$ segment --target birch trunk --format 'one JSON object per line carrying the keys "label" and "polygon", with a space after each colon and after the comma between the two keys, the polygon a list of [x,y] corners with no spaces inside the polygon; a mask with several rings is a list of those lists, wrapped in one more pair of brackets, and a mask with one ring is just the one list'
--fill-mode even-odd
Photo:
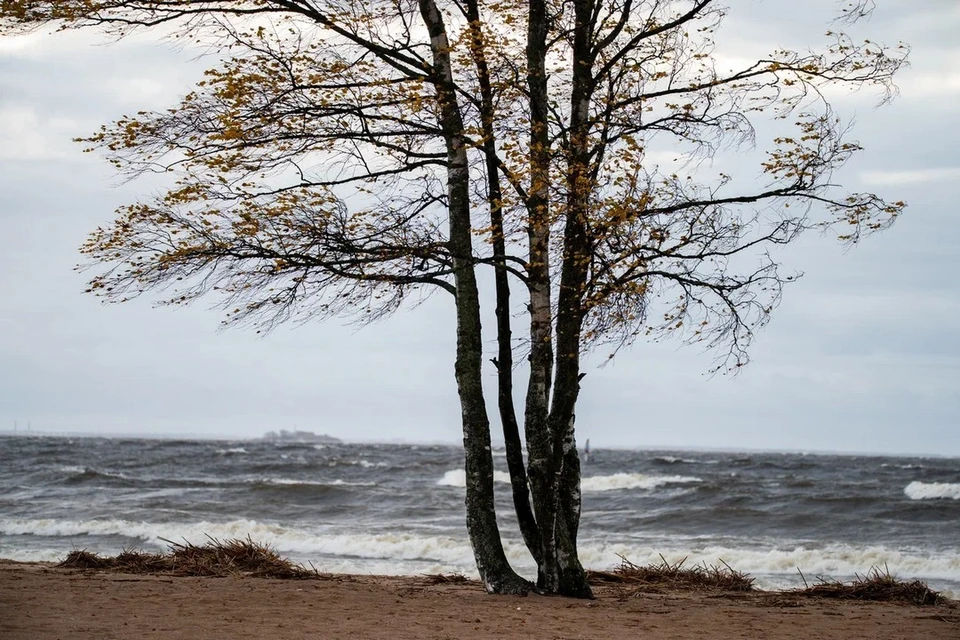
{"label": "birch trunk", "polygon": [[529,255],[528,276],[530,327],[530,374],[526,396],[524,425],[528,452],[528,472],[534,503],[534,512],[539,529],[541,559],[538,563],[538,586],[546,592],[556,592],[559,585],[556,552],[556,478],[552,455],[553,441],[548,422],[548,414],[553,361],[552,326],[549,257],[550,233],[549,187],[550,183],[550,155],[546,63],[547,9],[545,0],[529,0],[527,47],[526,51],[530,117],[530,183],[527,202]]}
{"label": "birch trunk", "polygon": [[507,465],[511,480],[512,497],[522,537],[529,551],[537,563],[541,562],[539,532],[531,505],[527,475],[525,469],[518,421],[513,400],[513,353],[510,311],[510,288],[505,258],[506,248],[502,206],[502,191],[496,149],[496,139],[493,125],[495,114],[491,81],[477,0],[466,0],[466,11],[471,37],[471,50],[476,67],[481,97],[480,105],[483,136],[483,147],[488,184],[487,198],[490,210],[492,243],[495,256],[501,256],[496,262],[495,280],[498,356],[494,361],[498,378],[498,406],[505,445]]}
{"label": "birch trunk", "polygon": [[450,236],[449,244],[454,258],[457,322],[457,339],[455,371],[461,405],[465,455],[467,528],[479,573],[487,591],[491,593],[527,593],[530,584],[514,572],[507,561],[501,542],[494,505],[493,462],[490,446],[490,427],[485,405],[481,380],[482,346],[479,296],[472,254],[472,235],[470,215],[468,163],[463,122],[455,91],[447,37],[442,16],[434,0],[419,0],[420,11],[430,36],[433,59],[432,80],[436,91],[441,122],[447,147]]}
{"label": "birch trunk", "polygon": [[556,525],[558,580],[557,592],[563,595],[592,598],[592,593],[578,557],[576,545],[580,512],[580,470],[575,441],[575,408],[579,392],[580,374],[579,365],[584,296],[591,255],[587,227],[589,212],[589,196],[592,191],[590,172],[589,131],[590,104],[593,88],[591,53],[593,34],[594,4],[593,0],[574,0],[575,19],[569,133],[569,147],[567,151],[567,196],[562,265],[557,304],[556,339],[556,369],[552,402],[548,421],[553,437],[552,461],[556,477],[557,520]]}

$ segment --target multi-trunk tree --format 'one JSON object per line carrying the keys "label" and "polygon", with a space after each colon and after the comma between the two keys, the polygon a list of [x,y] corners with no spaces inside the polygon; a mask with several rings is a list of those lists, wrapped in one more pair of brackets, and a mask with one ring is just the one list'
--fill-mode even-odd
{"label": "multi-trunk tree", "polygon": [[[352,315],[373,319],[397,310],[413,291],[431,288],[451,294],[456,320],[456,374],[464,434],[467,526],[481,578],[491,593],[523,593],[534,586],[513,572],[503,551],[494,505],[490,428],[481,375],[487,355],[497,371],[497,401],[520,532],[538,567],[536,589],[589,598],[590,589],[577,555],[581,476],[574,427],[583,352],[601,343],[617,349],[640,337],[673,334],[721,348],[720,368],[742,365],[754,330],[766,322],[787,280],[768,251],[810,230],[838,227],[846,242],[890,224],[905,206],[870,194],[848,193],[833,182],[834,172],[858,150],[823,93],[833,86],[879,86],[888,93],[906,52],[833,34],[820,54],[779,50],[738,68],[723,68],[714,55],[714,35],[728,10],[715,0],[508,0],[483,4],[477,0],[250,0],[246,1],[2,0],[0,34],[38,27],[98,28],[120,35],[164,25],[214,51],[216,63],[175,109],[123,117],[86,140],[127,175],[172,171],[177,179],[163,195],[119,209],[115,222],[94,232],[82,249],[97,270],[89,290],[113,302],[159,290],[170,304],[185,304],[204,294],[220,297],[229,322],[269,326],[284,319]],[[753,143],[758,120],[773,122],[777,131],[760,163],[763,179],[743,180],[710,168],[709,160],[721,149]],[[489,266],[495,275],[497,350],[484,354],[477,271]],[[521,424],[513,389],[519,353],[529,361]],[[669,149],[689,161],[666,171],[649,159],[655,150]],[[525,340],[513,339],[516,317],[526,318]],[[855,20],[870,7],[854,1],[845,14]]]}

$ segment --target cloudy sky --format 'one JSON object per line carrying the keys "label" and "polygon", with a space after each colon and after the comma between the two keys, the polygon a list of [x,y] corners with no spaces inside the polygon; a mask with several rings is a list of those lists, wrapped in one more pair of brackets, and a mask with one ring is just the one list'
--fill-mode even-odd
{"label": "cloudy sky", "polygon": [[[447,296],[438,296],[416,309],[361,330],[334,321],[279,329],[263,339],[243,330],[218,331],[219,313],[200,304],[186,310],[154,309],[149,300],[105,307],[82,293],[84,276],[73,271],[85,233],[109,221],[114,208],[156,188],[152,183],[121,184],[102,160],[69,141],[126,112],[171,106],[198,78],[204,64],[147,36],[105,46],[91,32],[0,39],[0,431],[30,422],[33,430],[255,436],[267,430],[298,427],[351,439],[457,442],[460,416],[452,373],[453,311]],[[715,355],[673,343],[637,345],[601,369],[599,357],[588,362],[578,418],[579,438],[590,438],[593,446],[792,449],[960,455],[960,229],[956,210],[960,168],[960,5],[956,0],[879,0],[874,17],[856,28],[857,36],[912,45],[911,64],[898,80],[902,95],[890,106],[876,110],[876,94],[842,100],[840,114],[856,120],[855,136],[867,149],[838,176],[848,187],[908,201],[911,207],[893,229],[848,252],[827,238],[808,237],[779,256],[788,267],[804,272],[755,344],[750,365],[737,377],[706,376]],[[729,22],[718,38],[728,56],[785,45],[817,46],[837,4],[833,1],[735,0]]]}

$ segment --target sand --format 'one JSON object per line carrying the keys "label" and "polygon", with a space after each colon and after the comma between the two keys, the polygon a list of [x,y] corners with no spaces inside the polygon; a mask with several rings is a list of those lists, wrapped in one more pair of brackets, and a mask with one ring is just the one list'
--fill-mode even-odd
{"label": "sand", "polygon": [[380,638],[403,639],[503,638],[645,640],[701,638],[732,639],[852,639],[957,640],[960,636],[960,609],[954,604],[923,607],[882,603],[857,603],[803,599],[775,593],[736,595],[693,593],[663,593],[626,597],[614,587],[599,588],[596,601],[582,601],[533,595],[526,597],[488,596],[477,583],[434,585],[415,577],[340,576],[308,581],[243,578],[190,578],[60,570],[49,565],[0,560],[0,636],[3,640],[216,639],[273,639]]}

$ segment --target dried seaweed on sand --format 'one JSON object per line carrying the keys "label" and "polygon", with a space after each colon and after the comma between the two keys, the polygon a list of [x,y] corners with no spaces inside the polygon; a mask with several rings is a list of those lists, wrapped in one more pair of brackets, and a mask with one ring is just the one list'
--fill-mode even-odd
{"label": "dried seaweed on sand", "polygon": [[221,540],[209,536],[207,543],[200,546],[185,541],[181,543],[164,540],[169,546],[167,553],[160,554],[128,549],[113,557],[103,557],[85,550],[73,550],[57,566],[62,568],[108,570],[130,573],[175,575],[182,576],[211,576],[244,575],[254,577],[289,579],[317,578],[320,574],[316,570],[292,563],[267,545],[253,541],[249,538]]}
{"label": "dried seaweed on sand", "polygon": [[881,571],[879,567],[873,567],[864,575],[857,575],[852,582],[846,583],[819,577],[814,585],[789,592],[802,596],[848,600],[894,602],[918,605],[933,605],[943,603],[944,599],[940,593],[932,590],[921,580],[901,580],[890,574],[887,566]]}
{"label": "dried seaweed on sand", "polygon": [[606,583],[632,586],[637,591],[666,589],[673,590],[715,590],[739,592],[753,591],[753,578],[742,572],[737,571],[721,560],[719,565],[698,564],[685,567],[686,558],[671,564],[661,554],[660,561],[644,565],[634,564],[621,555],[621,565],[610,572],[592,571],[587,574],[592,583]]}

